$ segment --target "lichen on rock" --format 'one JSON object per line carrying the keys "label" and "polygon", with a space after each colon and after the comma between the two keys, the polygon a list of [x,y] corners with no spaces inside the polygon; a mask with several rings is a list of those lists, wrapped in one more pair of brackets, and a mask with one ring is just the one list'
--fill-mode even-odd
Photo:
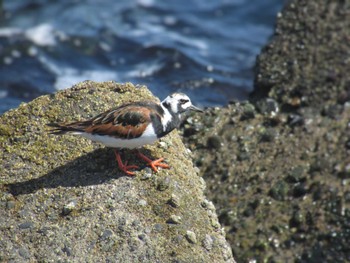
{"label": "lichen on rock", "polygon": [[[135,177],[128,177],[118,170],[112,150],[80,137],[50,135],[46,124],[54,122],[66,122],[87,118],[126,102],[145,99],[156,100],[146,87],[112,82],[99,83],[87,81],[78,84],[71,88],[51,95],[42,96],[5,113],[0,118],[0,199],[0,261],[84,261],[93,262],[102,261],[125,262],[234,262],[230,248],[226,242],[222,231],[212,226],[212,220],[217,221],[217,216],[200,205],[205,199],[203,194],[202,181],[193,165],[190,157],[176,131],[161,139],[161,143],[145,147],[141,150],[154,157],[165,157],[171,168],[154,174],[130,153],[125,153],[127,159],[141,166]],[[166,222],[173,214],[182,219],[176,225]],[[194,232],[197,242],[188,242],[188,230]],[[210,251],[207,244],[208,236],[213,240]],[[177,201],[170,202],[175,196]]]}

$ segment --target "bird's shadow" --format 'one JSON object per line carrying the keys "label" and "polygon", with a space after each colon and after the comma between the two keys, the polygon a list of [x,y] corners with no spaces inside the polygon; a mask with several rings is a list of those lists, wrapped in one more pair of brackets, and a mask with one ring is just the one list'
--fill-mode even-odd
{"label": "bird's shadow", "polygon": [[[40,189],[46,188],[69,187],[77,187],[101,184],[108,181],[122,177],[127,176],[127,175],[119,170],[114,154],[112,149],[105,148],[101,148],[82,156],[54,169],[41,177],[21,182],[13,183],[5,185],[6,189],[14,196],[33,193]],[[144,164],[139,161],[132,152],[126,150],[123,154],[123,159],[128,160],[132,164],[139,165],[141,170]],[[150,151],[143,149],[143,153],[144,153],[151,157]]]}

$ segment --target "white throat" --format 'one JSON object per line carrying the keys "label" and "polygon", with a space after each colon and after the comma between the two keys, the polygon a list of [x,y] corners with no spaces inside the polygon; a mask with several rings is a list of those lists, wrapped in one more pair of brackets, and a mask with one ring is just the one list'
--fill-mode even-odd
{"label": "white throat", "polygon": [[164,114],[162,118],[161,117],[161,122],[163,127],[163,131],[165,131],[168,125],[173,119],[173,117],[167,108],[162,105],[164,104],[160,104],[164,112]]}

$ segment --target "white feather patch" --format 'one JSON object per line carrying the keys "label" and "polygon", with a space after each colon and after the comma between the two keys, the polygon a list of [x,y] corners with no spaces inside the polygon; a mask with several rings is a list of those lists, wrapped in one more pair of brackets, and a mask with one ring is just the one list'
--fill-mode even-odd
{"label": "white feather patch", "polygon": [[164,114],[162,118],[161,117],[161,122],[163,127],[163,131],[165,131],[167,126],[172,120],[173,117],[172,116],[167,108],[166,108],[161,104],[162,109],[163,107],[164,113]]}
{"label": "white feather patch", "polygon": [[117,148],[125,148],[132,149],[140,147],[147,144],[152,144],[157,140],[157,136],[156,135],[153,127],[152,124],[149,124],[142,135],[140,137],[132,139],[120,139],[105,135],[100,135],[85,133],[80,133],[79,135],[96,142],[99,142],[103,144],[108,147]]}

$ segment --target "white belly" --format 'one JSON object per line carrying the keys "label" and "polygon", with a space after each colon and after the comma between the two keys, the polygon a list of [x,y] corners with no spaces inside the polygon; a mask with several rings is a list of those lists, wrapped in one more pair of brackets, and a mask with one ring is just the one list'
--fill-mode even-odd
{"label": "white belly", "polygon": [[140,147],[147,144],[153,144],[157,139],[157,137],[151,124],[145,129],[145,130],[142,136],[132,139],[120,139],[105,135],[101,135],[85,133],[75,133],[93,141],[99,142],[103,144],[108,147],[117,148],[125,148],[132,149]]}

